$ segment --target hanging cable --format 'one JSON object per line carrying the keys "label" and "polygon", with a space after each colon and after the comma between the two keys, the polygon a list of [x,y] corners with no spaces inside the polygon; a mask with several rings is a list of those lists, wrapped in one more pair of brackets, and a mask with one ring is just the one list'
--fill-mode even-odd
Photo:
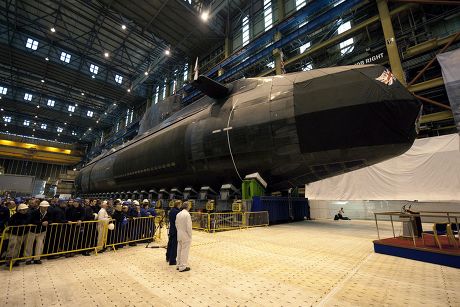
{"label": "hanging cable", "polygon": [[231,116],[234,110],[236,103],[232,108],[229,114],[227,125],[226,133],[227,135],[227,139],[229,150],[233,165],[237,174],[241,181],[243,181],[242,177],[240,175],[238,170],[233,156],[230,142],[229,137],[229,133],[230,127],[229,125]]}

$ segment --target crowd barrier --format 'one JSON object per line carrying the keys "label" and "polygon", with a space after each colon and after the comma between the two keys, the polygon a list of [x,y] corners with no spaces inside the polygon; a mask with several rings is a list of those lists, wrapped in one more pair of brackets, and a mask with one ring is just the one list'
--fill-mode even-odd
{"label": "crowd barrier", "polygon": [[198,230],[202,230],[210,232],[220,231],[262,226],[268,226],[269,222],[269,218],[268,211],[262,211],[258,212],[236,212],[214,213],[209,213],[191,212],[192,224],[192,228]]}
{"label": "crowd barrier", "polygon": [[[165,211],[157,210],[158,215],[154,217],[127,218],[120,221],[115,220],[71,222],[65,223],[54,223],[45,227],[33,225],[9,226],[4,229],[0,242],[0,265],[9,262],[10,271],[15,262],[23,260],[27,261],[38,260],[43,257],[82,252],[99,251],[109,246],[115,251],[117,246],[139,242],[159,242],[167,240],[166,228],[168,223]],[[192,224],[193,229],[211,232],[269,225],[268,211],[257,212],[205,213],[191,212]]]}
{"label": "crowd barrier", "polygon": [[[122,221],[118,222],[114,220],[98,221],[91,221],[60,223],[54,223],[44,227],[33,225],[11,226],[6,227],[3,232],[0,243],[0,264],[8,262],[11,271],[14,262],[22,260],[29,261],[34,260],[38,260],[42,257],[81,252],[85,252],[94,251],[96,255],[97,252],[108,246],[114,249],[118,245],[144,241],[145,242],[150,242],[154,240],[161,240],[161,230],[164,225],[162,220],[163,216],[151,217],[128,218]],[[108,226],[112,222],[114,226]]]}

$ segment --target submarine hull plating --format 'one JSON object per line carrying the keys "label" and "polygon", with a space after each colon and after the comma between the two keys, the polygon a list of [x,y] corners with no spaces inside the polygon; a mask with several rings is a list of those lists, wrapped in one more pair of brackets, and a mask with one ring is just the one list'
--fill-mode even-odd
{"label": "submarine hull plating", "polygon": [[410,148],[416,137],[416,123],[420,113],[421,105],[384,67],[373,65],[321,69],[272,77],[239,80],[231,84],[230,94],[221,100],[204,97],[128,143],[92,161],[81,170],[76,180],[77,190],[81,193],[110,192],[133,189],[166,188],[192,186],[199,188],[205,184],[218,189],[222,183],[239,184],[241,178],[250,173],[259,172],[268,183],[270,189],[282,189],[301,185],[374,164],[401,154]]}

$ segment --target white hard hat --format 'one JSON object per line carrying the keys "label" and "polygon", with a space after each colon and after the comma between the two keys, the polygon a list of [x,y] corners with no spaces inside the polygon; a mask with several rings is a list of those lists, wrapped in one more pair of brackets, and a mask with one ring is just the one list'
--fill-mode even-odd
{"label": "white hard hat", "polygon": [[42,201],[41,203],[40,201],[39,207],[49,207],[50,205],[48,201]]}
{"label": "white hard hat", "polygon": [[140,205],[138,201],[136,200],[132,203],[136,206]]}
{"label": "white hard hat", "polygon": [[28,205],[24,204],[20,204],[17,208],[17,210],[21,210],[28,209]]}
{"label": "white hard hat", "polygon": [[107,204],[107,201],[105,200],[101,203],[103,204]]}
{"label": "white hard hat", "polygon": [[145,199],[141,202],[145,203],[149,203],[149,200],[147,199]]}

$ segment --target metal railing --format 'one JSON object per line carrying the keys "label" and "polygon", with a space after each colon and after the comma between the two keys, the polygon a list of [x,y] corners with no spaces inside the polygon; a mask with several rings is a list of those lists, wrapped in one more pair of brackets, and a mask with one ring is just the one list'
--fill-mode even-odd
{"label": "metal railing", "polygon": [[0,243],[0,263],[9,261],[11,271],[14,262],[21,260],[40,260],[41,257],[77,252],[94,250],[96,255],[104,246],[107,235],[107,224],[102,221],[84,221],[82,222],[55,223],[44,227],[33,225],[9,226],[4,229]]}
{"label": "metal railing", "polygon": [[[410,234],[414,246],[417,246],[414,225],[416,225],[416,219],[420,219],[420,226],[423,227],[423,223],[438,223],[455,224],[457,231],[459,228],[460,212],[441,212],[423,211],[415,213],[405,213],[394,211],[387,212],[374,212],[374,217],[377,231],[378,239],[381,240],[380,231],[378,221],[378,216],[388,216],[390,219],[393,238],[396,238],[396,234],[395,230],[394,223],[397,222],[407,223],[408,227],[407,228]],[[422,228],[422,234],[424,233]]]}
{"label": "metal railing", "polygon": [[[148,217],[128,218],[118,222],[115,220],[56,223],[44,227],[33,225],[9,226],[4,229],[0,243],[0,263],[9,262],[10,271],[16,261],[24,260],[29,261],[34,260],[38,260],[42,257],[73,253],[94,251],[96,253],[106,247],[112,247],[114,251],[117,246],[137,242],[148,242],[154,240],[158,241],[161,240],[161,229],[165,226],[162,215],[155,217]],[[109,223],[113,223],[113,229],[110,231]]]}
{"label": "metal railing", "polygon": [[192,220],[192,228],[198,230],[203,230],[209,232],[238,229],[262,226],[268,226],[269,222],[269,218],[268,211],[263,211],[259,212],[236,212],[214,213],[210,213],[190,212]]}

